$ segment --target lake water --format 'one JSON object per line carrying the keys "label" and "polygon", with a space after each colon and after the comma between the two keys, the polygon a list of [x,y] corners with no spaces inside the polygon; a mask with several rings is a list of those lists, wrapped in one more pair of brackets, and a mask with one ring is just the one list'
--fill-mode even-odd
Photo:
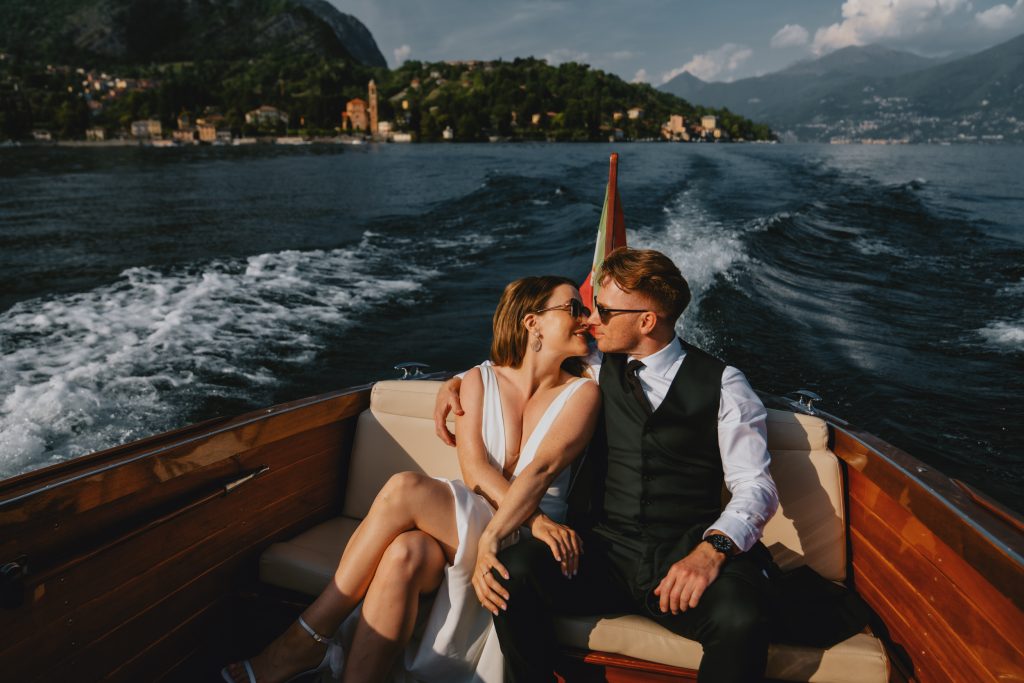
{"label": "lake water", "polygon": [[611,150],[620,152],[620,190],[632,245],[662,249],[680,265],[696,296],[681,325],[681,334],[743,370],[757,388],[778,394],[805,387],[825,397],[823,407],[1017,508],[1024,496],[1024,147],[939,147],[524,144],[520,145],[338,146],[158,149],[0,148],[0,476],[8,476],[217,415],[225,415],[394,375],[394,363],[419,359],[438,369],[462,369],[486,357],[492,311],[505,282],[524,274],[559,273],[582,279],[589,266]]}

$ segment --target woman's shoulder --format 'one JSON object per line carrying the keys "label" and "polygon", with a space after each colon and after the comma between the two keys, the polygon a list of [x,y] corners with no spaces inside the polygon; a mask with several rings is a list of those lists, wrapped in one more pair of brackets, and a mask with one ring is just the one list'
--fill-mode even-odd
{"label": "woman's shoulder", "polygon": [[573,397],[578,395],[584,397],[584,400],[592,400],[600,396],[598,383],[592,378],[585,376],[581,377],[567,374],[563,386],[563,390],[573,392]]}

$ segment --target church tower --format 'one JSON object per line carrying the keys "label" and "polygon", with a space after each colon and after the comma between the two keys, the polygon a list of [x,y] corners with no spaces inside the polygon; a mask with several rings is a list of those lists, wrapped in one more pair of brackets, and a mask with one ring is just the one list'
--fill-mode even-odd
{"label": "church tower", "polygon": [[369,116],[370,114],[370,131],[371,135],[376,136],[378,132],[378,108],[377,91],[375,81],[371,79],[368,86]]}

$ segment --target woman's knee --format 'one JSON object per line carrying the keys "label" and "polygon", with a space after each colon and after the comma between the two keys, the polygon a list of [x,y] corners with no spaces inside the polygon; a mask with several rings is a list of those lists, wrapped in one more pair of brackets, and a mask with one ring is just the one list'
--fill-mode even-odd
{"label": "woman's knee", "polygon": [[445,561],[443,551],[435,540],[423,532],[414,531],[401,534],[395,538],[385,551],[378,566],[377,574],[387,577],[392,580],[417,583],[430,582],[444,569]]}
{"label": "woman's knee", "polygon": [[392,475],[381,489],[376,499],[386,504],[396,504],[407,505],[415,494],[420,491],[430,478],[418,472],[407,471]]}

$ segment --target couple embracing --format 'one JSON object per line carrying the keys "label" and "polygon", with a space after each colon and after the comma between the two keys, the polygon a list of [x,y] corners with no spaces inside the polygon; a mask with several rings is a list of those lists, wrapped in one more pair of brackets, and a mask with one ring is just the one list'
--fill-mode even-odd
{"label": "couple embracing", "polygon": [[[622,248],[610,253],[598,273],[600,288],[591,313],[571,281],[555,277],[526,277],[507,286],[494,316],[491,360],[441,387],[435,418],[441,438],[452,441],[443,420],[452,407],[457,414],[455,440],[463,479],[451,481],[408,472],[394,476],[382,490],[346,548],[332,582],[293,625],[255,659],[230,665],[222,673],[226,681],[276,683],[318,664],[346,681],[501,681],[506,672],[514,683],[552,681],[557,649],[553,616],[638,613],[704,645],[700,681],[752,681],[762,677],[768,649],[769,555],[758,539],[779,502],[768,468],[765,409],[741,373],[675,337],[675,324],[691,299],[687,283],[671,260],[657,251]],[[436,594],[427,614],[420,616],[421,596]],[[597,340],[598,352],[588,352],[587,332]],[[722,482],[733,495],[723,508]]]}

